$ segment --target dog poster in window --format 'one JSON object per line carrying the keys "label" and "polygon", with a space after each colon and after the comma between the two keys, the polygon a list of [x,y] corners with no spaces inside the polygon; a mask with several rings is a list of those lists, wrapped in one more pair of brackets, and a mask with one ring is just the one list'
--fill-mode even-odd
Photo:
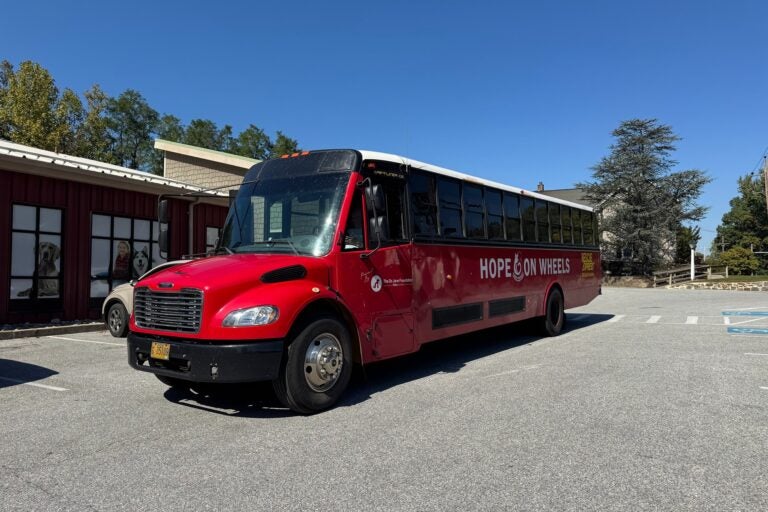
{"label": "dog poster in window", "polygon": [[138,278],[150,269],[150,257],[148,244],[137,243],[131,261],[131,274],[133,278]]}
{"label": "dog poster in window", "polygon": [[61,250],[61,237],[57,235],[40,235],[40,240],[38,246],[37,272],[38,282],[38,287],[37,294],[38,298],[55,297],[59,297],[59,282]]}

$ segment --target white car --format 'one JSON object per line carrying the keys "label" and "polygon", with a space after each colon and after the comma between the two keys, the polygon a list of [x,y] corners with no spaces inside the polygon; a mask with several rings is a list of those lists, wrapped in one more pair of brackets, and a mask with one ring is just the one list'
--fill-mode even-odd
{"label": "white car", "polygon": [[102,308],[102,316],[110,333],[115,337],[126,337],[128,330],[128,321],[132,312],[133,304],[133,289],[136,283],[142,279],[157,272],[191,260],[176,260],[162,263],[151,269],[137,279],[116,287],[108,294],[103,303]]}

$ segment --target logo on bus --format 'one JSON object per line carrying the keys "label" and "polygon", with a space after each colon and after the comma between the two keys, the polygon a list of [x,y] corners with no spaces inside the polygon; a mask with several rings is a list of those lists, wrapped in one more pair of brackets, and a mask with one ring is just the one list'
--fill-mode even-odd
{"label": "logo on bus", "polygon": [[521,282],[525,277],[570,274],[570,258],[533,257],[527,258],[522,257],[519,253],[515,253],[514,258],[480,258],[479,262],[480,270],[480,279],[512,279],[516,282]]}
{"label": "logo on bus", "polygon": [[374,275],[371,279],[370,285],[373,292],[379,292],[382,288],[383,284],[383,280],[382,279],[379,275]]}

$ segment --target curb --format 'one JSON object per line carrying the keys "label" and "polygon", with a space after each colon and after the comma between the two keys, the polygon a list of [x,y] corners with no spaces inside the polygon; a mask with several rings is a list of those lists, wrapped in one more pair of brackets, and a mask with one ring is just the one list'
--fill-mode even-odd
{"label": "curb", "polygon": [[0,331],[0,340],[5,340],[32,337],[40,337],[61,334],[69,334],[83,332],[93,332],[106,330],[106,325],[102,322],[95,322],[93,323],[59,326],[51,326],[21,329],[7,330]]}

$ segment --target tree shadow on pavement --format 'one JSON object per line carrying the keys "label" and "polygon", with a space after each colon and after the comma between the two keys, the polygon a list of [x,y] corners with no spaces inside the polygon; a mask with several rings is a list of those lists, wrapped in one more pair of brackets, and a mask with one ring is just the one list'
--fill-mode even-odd
{"label": "tree shadow on pavement", "polygon": [[54,375],[59,373],[51,369],[28,363],[17,361],[4,359],[0,359],[0,388],[3,388],[42,380]]}
{"label": "tree shadow on pavement", "polygon": [[[419,352],[378,363],[369,364],[365,368],[355,367],[351,383],[337,406],[348,407],[365,401],[374,394],[399,385],[437,374],[459,372],[470,362],[513,348],[521,347],[542,339],[537,321],[530,320],[445,339],[424,345]],[[164,395],[167,400],[184,406],[230,416],[243,417],[278,418],[296,415],[281,405],[274,394],[270,382],[247,384],[224,384],[169,388]],[[576,331],[609,320],[613,315],[599,314],[569,314],[564,333]]]}

